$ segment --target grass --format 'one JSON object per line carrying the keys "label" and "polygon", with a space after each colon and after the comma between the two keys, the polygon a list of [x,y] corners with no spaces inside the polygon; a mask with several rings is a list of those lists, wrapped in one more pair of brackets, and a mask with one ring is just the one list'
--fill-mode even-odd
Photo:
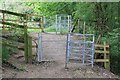
{"label": "grass", "polygon": [[[56,32],[56,27],[54,26],[50,26],[44,29],[46,30],[44,31],[49,32]],[[68,31],[69,30],[63,29],[62,28],[62,33],[67,33]],[[60,30],[57,31],[60,32]]]}
{"label": "grass", "polygon": [[56,28],[53,26],[51,26],[44,29],[46,30],[44,31],[49,32],[56,32]]}
{"label": "grass", "polygon": [[[54,26],[50,26],[46,28],[44,28],[45,32],[56,32],[56,27]],[[29,31],[27,32],[41,32],[41,29],[29,29],[30,28],[26,29]],[[5,28],[5,30],[16,30],[21,31],[23,29],[19,28],[12,28],[14,29],[10,28]],[[64,33],[68,32],[68,30],[64,29],[62,29],[63,34]],[[3,28],[0,28],[1,31]],[[57,31],[60,32],[60,30]]]}
{"label": "grass", "polygon": [[30,32],[41,32],[41,29],[27,29],[29,33]]}

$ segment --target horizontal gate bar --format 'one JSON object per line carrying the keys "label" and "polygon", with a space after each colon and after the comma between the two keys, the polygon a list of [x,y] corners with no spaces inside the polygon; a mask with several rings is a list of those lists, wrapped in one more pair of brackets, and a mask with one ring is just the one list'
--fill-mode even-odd
{"label": "horizontal gate bar", "polygon": [[85,41],[87,42],[75,40],[72,40],[68,42],[75,43],[95,43],[92,41]]}

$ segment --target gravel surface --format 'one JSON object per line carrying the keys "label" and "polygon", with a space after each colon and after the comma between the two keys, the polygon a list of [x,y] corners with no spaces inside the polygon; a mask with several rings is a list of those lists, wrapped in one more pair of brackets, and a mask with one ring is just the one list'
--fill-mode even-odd
{"label": "gravel surface", "polygon": [[[26,64],[24,60],[24,57],[18,58],[16,58],[16,55],[23,55],[23,52],[21,52],[10,57],[9,62],[13,63],[16,66],[20,68],[25,69],[25,71],[18,71],[14,69],[8,67],[4,67],[4,69],[3,74],[2,72],[4,78],[113,78],[117,77],[117,76],[107,70],[106,70],[95,65],[94,67],[82,65],[78,63],[69,63],[67,69],[65,69],[65,63],[66,41],[66,35],[57,35],[54,33],[42,33],[43,37],[43,44],[42,42],[43,50],[43,62],[42,62],[38,64]],[[30,33],[31,36],[37,38],[38,34],[36,33]],[[34,48],[33,50],[33,54],[37,53],[36,52]]]}

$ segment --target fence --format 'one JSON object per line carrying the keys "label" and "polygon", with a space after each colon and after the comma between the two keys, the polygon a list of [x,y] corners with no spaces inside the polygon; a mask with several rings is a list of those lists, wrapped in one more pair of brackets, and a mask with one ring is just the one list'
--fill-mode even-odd
{"label": "fence", "polygon": [[[98,63],[104,63],[104,68],[110,69],[110,65],[109,56],[109,45],[106,44],[106,42],[104,42],[104,45],[99,44],[95,44],[95,57],[94,62],[96,63],[100,62]],[[103,58],[98,59],[97,55],[99,54],[103,54]]]}
{"label": "fence", "polygon": [[[31,62],[32,57],[31,59],[32,54],[31,56],[32,44],[32,39],[28,34],[28,30],[26,29],[39,29],[43,31],[43,17],[38,15],[28,14],[17,13],[4,10],[0,10],[0,13],[4,14],[3,15],[3,17],[0,22],[3,26],[2,25],[2,30],[5,31],[9,31],[5,29],[8,28],[14,28],[12,27],[16,28],[17,31],[17,28],[21,29],[22,33],[24,33],[23,37],[24,36],[23,40],[24,44],[25,45],[22,45],[22,49],[24,46],[24,51],[25,61],[27,62]],[[17,44],[13,45],[14,44],[10,45],[5,42],[4,44],[8,46],[12,46],[17,48],[21,47],[21,46],[17,46],[20,44],[16,45]],[[12,19],[14,18],[9,19],[5,16],[8,15],[10,16],[11,15],[19,18],[16,19]],[[32,20],[33,15],[34,16],[38,16],[36,17],[40,19],[37,20]],[[36,24],[39,26],[37,27],[32,26],[34,27],[28,27],[32,25],[29,24]],[[9,27],[8,27],[4,25],[9,25]],[[4,33],[3,35],[5,35]]]}

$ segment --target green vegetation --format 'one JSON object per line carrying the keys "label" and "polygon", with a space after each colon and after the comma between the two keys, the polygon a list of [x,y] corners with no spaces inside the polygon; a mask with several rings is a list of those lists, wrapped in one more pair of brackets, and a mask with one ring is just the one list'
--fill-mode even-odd
{"label": "green vegetation", "polygon": [[[55,2],[47,3],[33,2],[35,3],[29,2],[25,2],[27,3],[17,3],[17,6],[25,6],[23,11],[22,9],[18,11],[18,10],[15,4],[11,5],[11,7],[6,5],[7,6],[6,10],[9,10],[17,12],[32,14],[36,14],[48,17],[58,14],[67,14],[72,15],[72,26],[74,26],[73,31],[74,32],[78,32],[78,27],[79,25],[77,23],[75,24],[76,21],[79,17],[80,21],[80,33],[83,33],[83,25],[85,21],[86,23],[86,29],[85,33],[93,33],[95,34],[95,38],[97,41],[98,36],[101,36],[99,40],[99,43],[103,43],[104,40],[110,44],[110,49],[111,71],[117,74],[120,74],[120,64],[119,66],[120,58],[120,50],[119,52],[120,44],[120,27],[119,18],[120,6],[120,2],[118,3],[113,3],[115,2],[109,3],[111,2],[105,3],[101,2],[97,3],[96,2],[92,3],[88,3],[72,2]],[[45,27],[45,31],[54,32],[55,30],[55,28],[53,26],[55,22],[54,23],[54,19],[52,23],[51,21],[51,26],[50,26],[46,28]],[[38,30],[28,29],[29,32],[34,31],[38,32],[41,30]],[[4,57],[6,57],[8,56],[5,54],[6,56],[2,56]],[[31,7],[29,8],[27,10],[27,7]],[[3,50],[6,49],[5,47]],[[46,21],[49,22],[49,21],[50,20]],[[49,24],[48,22],[47,25]]]}
{"label": "green vegetation", "polygon": [[27,29],[29,33],[30,32],[41,32],[41,29]]}
{"label": "green vegetation", "polygon": [[44,29],[46,30],[44,31],[49,32],[55,32],[56,30],[55,26],[50,26]]}

